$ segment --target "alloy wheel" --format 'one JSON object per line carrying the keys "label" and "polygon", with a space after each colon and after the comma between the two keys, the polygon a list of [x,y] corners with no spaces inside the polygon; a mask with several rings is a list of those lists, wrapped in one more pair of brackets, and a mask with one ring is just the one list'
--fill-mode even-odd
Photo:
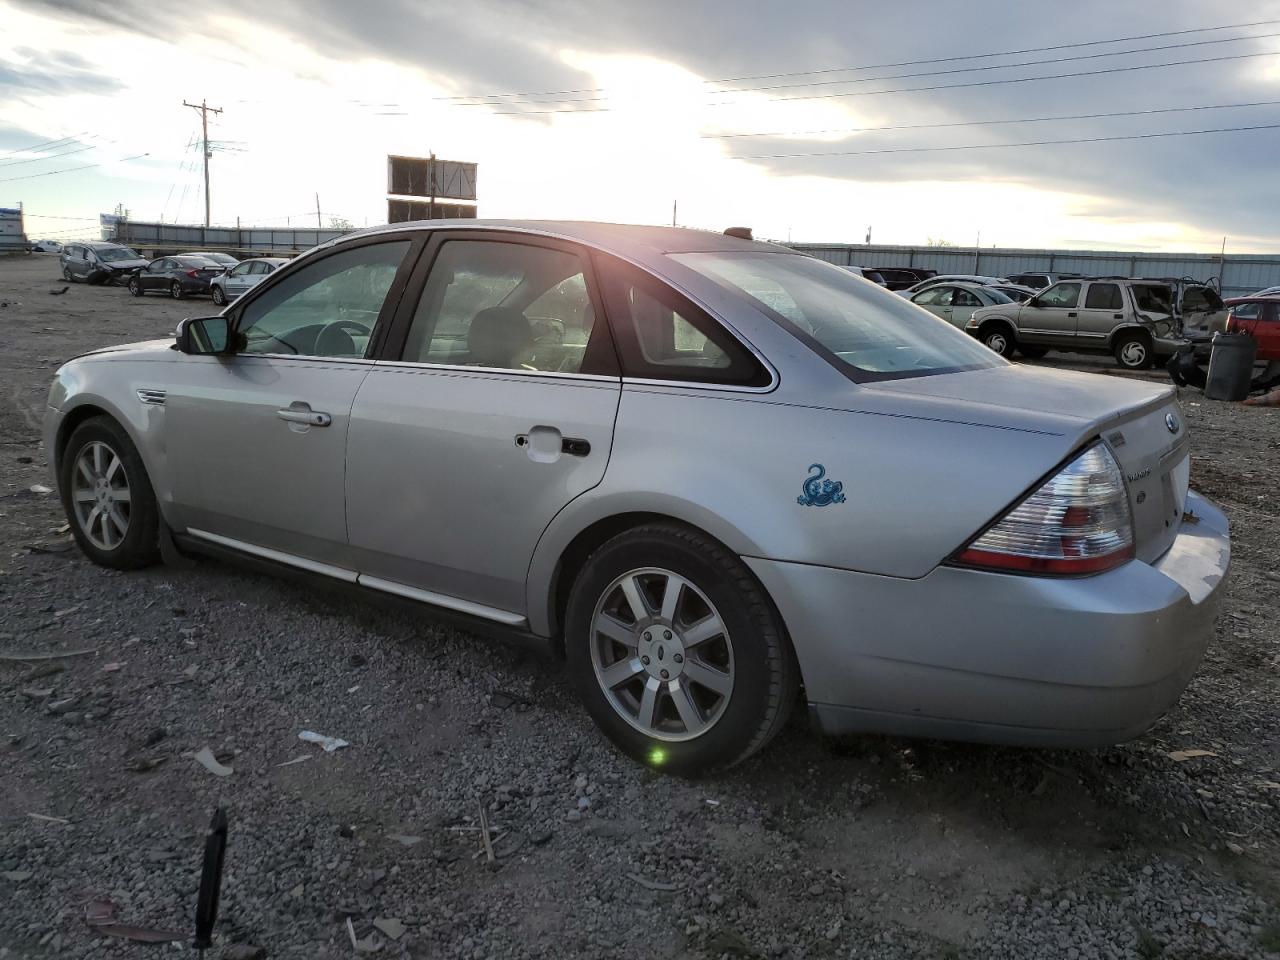
{"label": "alloy wheel", "polygon": [[1120,350],[1120,360],[1126,367],[1141,367],[1145,364],[1147,357],[1147,347],[1139,341],[1133,340],[1128,342]]}
{"label": "alloy wheel", "polygon": [[602,594],[591,621],[590,655],[595,676],[610,706],[632,727],[655,739],[674,742],[694,739],[706,733],[722,717],[734,687],[733,649],[725,622],[707,596],[695,584],[671,571],[659,568],[634,569],[615,579]]}
{"label": "alloy wheel", "polygon": [[123,541],[129,529],[131,505],[131,493],[128,477],[120,456],[105,443],[92,440],[78,452],[72,476],[71,498],[77,522],[85,536],[98,548],[109,551],[117,548]]}
{"label": "alloy wheel", "polygon": [[1008,348],[1008,343],[1005,334],[998,332],[993,332],[986,337],[985,341],[985,345],[995,352],[1003,355]]}

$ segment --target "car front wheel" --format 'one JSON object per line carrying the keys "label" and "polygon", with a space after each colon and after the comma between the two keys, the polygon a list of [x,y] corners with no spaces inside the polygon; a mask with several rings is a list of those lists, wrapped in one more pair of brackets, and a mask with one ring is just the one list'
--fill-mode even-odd
{"label": "car front wheel", "polygon": [[228,302],[225,294],[220,286],[215,284],[211,288],[211,295],[213,303],[219,306],[223,306]]}
{"label": "car front wheel", "polygon": [[64,266],[62,272],[64,280],[69,283],[75,282],[75,277],[68,265]]}
{"label": "car front wheel", "polygon": [[1002,323],[989,324],[980,330],[980,338],[984,345],[1007,359],[1012,358],[1017,348],[1017,341],[1007,327]]}
{"label": "car front wheel", "polygon": [[627,755],[656,768],[690,776],[737,764],[765,746],[783,726],[796,697],[798,671],[781,620],[760,585],[738,557],[707,536],[674,524],[646,525],[623,533],[604,544],[589,559],[571,589],[565,624],[566,650],[570,673],[589,714]]}
{"label": "car front wheel", "polygon": [[132,569],[152,563],[158,555],[159,513],[152,487],[137,449],[122,428],[108,417],[94,417],[80,424],[71,435],[60,461],[60,493],[73,535],[81,549],[96,564],[119,569]]}

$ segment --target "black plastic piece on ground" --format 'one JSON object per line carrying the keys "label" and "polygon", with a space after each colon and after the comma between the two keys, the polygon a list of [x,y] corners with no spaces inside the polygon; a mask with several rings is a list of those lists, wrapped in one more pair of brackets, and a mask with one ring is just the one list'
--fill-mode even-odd
{"label": "black plastic piece on ground", "polygon": [[195,936],[193,947],[198,950],[204,950],[211,946],[213,929],[216,923],[228,829],[226,814],[223,808],[219,807],[213,816],[206,842],[197,904]]}

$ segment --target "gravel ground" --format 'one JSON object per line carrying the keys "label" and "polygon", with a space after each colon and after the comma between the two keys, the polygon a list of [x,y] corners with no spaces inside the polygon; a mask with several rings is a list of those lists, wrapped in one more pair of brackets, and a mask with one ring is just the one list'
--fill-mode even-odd
{"label": "gravel ground", "polygon": [[[0,663],[0,957],[128,957],[149,949],[87,927],[85,907],[109,899],[119,923],[191,931],[204,830],[215,807],[226,807],[231,824],[218,944],[210,955],[318,958],[357,956],[351,938],[387,957],[1223,958],[1280,956],[1280,650],[1275,631],[1280,609],[1280,412],[1182,397],[1194,440],[1193,483],[1228,509],[1234,526],[1235,572],[1207,661],[1178,705],[1151,733],[1129,744],[1098,751],[1031,751],[870,737],[823,743],[800,712],[767,753],[718,779],[682,782],[636,766],[612,751],[578,707],[558,666],[423,617],[213,562],[124,574],[93,567],[73,548],[55,497],[30,490],[47,480],[38,427],[49,376],[61,361],[91,347],[161,336],[206,304],[130,298],[124,290],[74,285],[61,297],[54,256],[0,259],[0,651],[93,650],[48,663]],[[297,739],[303,729],[351,741],[333,754]],[[192,757],[207,746],[233,773],[217,777]],[[492,864],[481,846],[480,811],[494,828]],[[1170,752],[1211,751],[1179,762]]]}

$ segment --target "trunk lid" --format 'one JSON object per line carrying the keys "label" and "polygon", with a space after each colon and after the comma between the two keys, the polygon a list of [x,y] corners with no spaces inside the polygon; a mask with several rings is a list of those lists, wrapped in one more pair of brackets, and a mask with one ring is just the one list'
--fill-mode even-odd
{"label": "trunk lid", "polygon": [[1189,445],[1185,423],[1172,387],[1099,374],[1063,371],[1013,364],[992,369],[882,382],[864,388],[871,391],[922,396],[953,402],[957,419],[980,419],[995,426],[1002,418],[1011,426],[1023,426],[1029,415],[1051,428],[1075,436],[1077,448],[1098,437],[1107,444],[1125,477],[1132,518],[1137,558],[1150,563],[1167,551],[1176,536],[1188,493]]}

